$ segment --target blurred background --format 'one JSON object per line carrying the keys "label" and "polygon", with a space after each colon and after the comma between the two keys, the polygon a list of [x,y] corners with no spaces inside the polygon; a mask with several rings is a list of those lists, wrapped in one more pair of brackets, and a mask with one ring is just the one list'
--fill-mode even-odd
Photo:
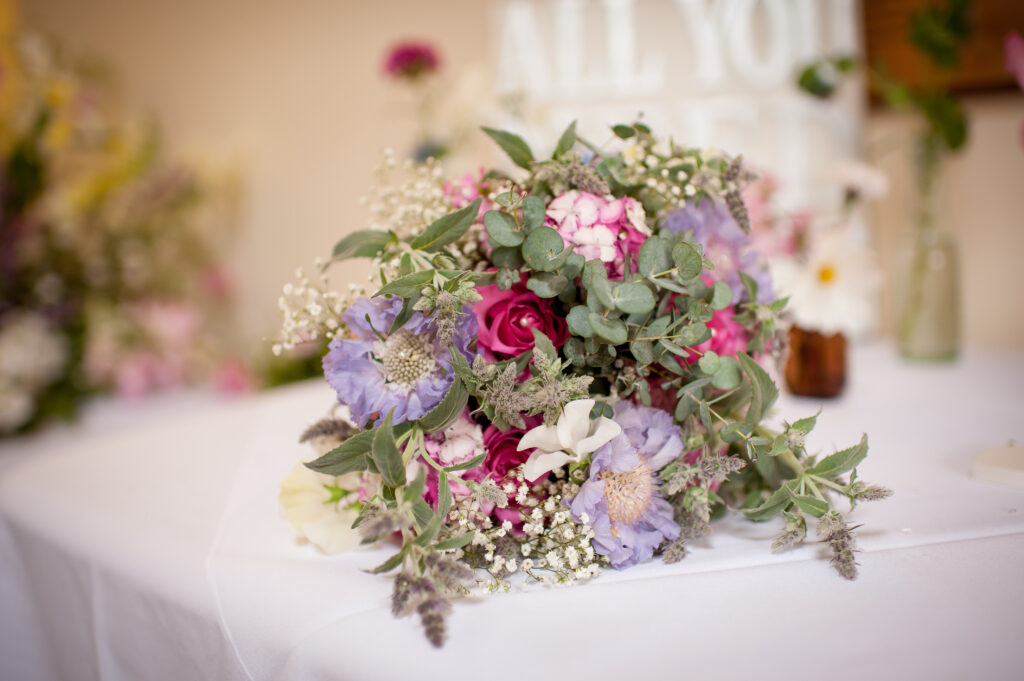
{"label": "blurred background", "polygon": [[[868,334],[893,339],[899,332],[897,286],[919,214],[922,125],[945,141],[932,196],[934,224],[952,239],[961,316],[955,322],[964,345],[1024,349],[1024,288],[1015,277],[1024,248],[1020,206],[1024,180],[1024,104],[1007,35],[1024,31],[1024,2],[988,0],[970,3],[917,0],[509,0],[424,2],[399,0],[369,2],[256,0],[35,0],[4,4],[4,21],[16,35],[39,34],[53,50],[100,74],[121,104],[156,125],[164,152],[218,178],[219,195],[231,194],[218,251],[231,286],[231,312],[214,316],[230,323],[231,351],[245,362],[265,355],[281,321],[277,303],[283,285],[350,231],[368,226],[366,202],[385,148],[404,158],[443,150],[446,169],[454,176],[501,161],[477,127],[482,124],[514,130],[545,151],[569,121],[577,119],[581,133],[599,144],[609,139],[608,124],[642,119],[686,145],[709,146],[740,154],[771,181],[772,210],[791,215],[823,213],[841,204],[848,187],[836,174],[857,159],[883,174],[878,197],[854,222],[855,241],[874,249],[882,277]],[[385,59],[403,40],[426,44],[437,59],[422,73],[388,73]],[[335,285],[366,279],[368,263],[334,271]],[[931,24],[913,22],[932,7]],[[967,135],[956,138],[963,119]]]}

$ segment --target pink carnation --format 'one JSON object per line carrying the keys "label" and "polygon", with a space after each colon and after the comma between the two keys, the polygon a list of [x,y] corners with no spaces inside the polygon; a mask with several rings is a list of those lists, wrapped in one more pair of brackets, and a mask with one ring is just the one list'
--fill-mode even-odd
{"label": "pink carnation", "polygon": [[621,278],[626,269],[626,257],[635,258],[643,242],[651,233],[645,222],[643,209],[635,199],[629,198],[611,199],[584,192],[572,190],[555,198],[547,208],[547,223],[558,231],[567,246],[588,260],[599,260],[605,263],[611,278]]}

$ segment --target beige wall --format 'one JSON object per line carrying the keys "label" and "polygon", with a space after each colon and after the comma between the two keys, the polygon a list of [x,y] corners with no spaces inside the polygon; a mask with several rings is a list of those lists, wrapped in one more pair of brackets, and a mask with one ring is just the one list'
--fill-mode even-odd
{"label": "beige wall", "polygon": [[[362,226],[364,213],[357,200],[370,186],[372,169],[385,145],[403,148],[412,130],[411,119],[393,106],[399,95],[380,77],[379,64],[383,51],[394,39],[408,36],[434,39],[443,49],[449,66],[486,60],[488,2],[462,0],[439,2],[388,0],[349,2],[318,0],[32,0],[22,6],[26,24],[105,57],[116,67],[129,100],[158,114],[173,142],[207,146],[245,160],[247,193],[241,236],[232,260],[238,276],[243,329],[253,338],[273,333],[277,326],[276,297],[294,269],[327,252],[339,235]],[[1024,154],[1018,128],[1024,121],[1024,95],[1015,94],[970,101],[974,137],[964,156],[948,166],[947,210],[962,244],[967,341],[1024,347],[1024,288],[1018,275],[1024,244],[1020,207],[1024,196]],[[893,195],[877,210],[876,231],[886,260],[906,219],[910,176],[905,154],[895,150],[881,161],[893,175]],[[878,115],[870,123],[868,140],[907,138],[906,121]],[[345,271],[354,278],[368,272],[357,267]]]}

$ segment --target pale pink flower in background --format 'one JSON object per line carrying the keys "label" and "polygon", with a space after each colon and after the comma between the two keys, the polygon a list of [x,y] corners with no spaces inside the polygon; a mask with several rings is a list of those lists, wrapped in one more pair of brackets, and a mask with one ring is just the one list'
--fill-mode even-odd
{"label": "pale pink flower in background", "polygon": [[169,348],[183,348],[191,344],[198,330],[200,320],[197,310],[187,302],[157,301],[146,301],[138,307],[136,313],[139,322],[159,345]]}
{"label": "pale pink flower in background", "polygon": [[257,387],[257,382],[244,363],[239,358],[228,358],[221,363],[217,369],[215,377],[216,388],[221,394],[235,395],[253,392]]}
{"label": "pale pink flower in background", "polygon": [[457,209],[467,205],[477,198],[483,196],[477,219],[482,220],[484,214],[493,208],[494,204],[486,198],[490,187],[484,179],[486,170],[481,167],[476,174],[467,171],[458,181],[448,181],[444,184],[443,191],[450,201],[452,206]]}
{"label": "pale pink flower in background", "polygon": [[226,300],[231,296],[232,290],[232,278],[228,272],[223,266],[215,265],[206,269],[200,276],[200,285],[203,291],[209,296],[215,300]]}

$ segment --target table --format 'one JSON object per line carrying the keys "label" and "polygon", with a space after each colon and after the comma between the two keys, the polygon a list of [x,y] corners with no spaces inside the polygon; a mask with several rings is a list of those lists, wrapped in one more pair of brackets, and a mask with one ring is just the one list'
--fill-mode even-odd
{"label": "table", "polygon": [[[83,423],[0,448],[0,680],[48,679],[437,679],[470,674],[498,679],[532,676],[780,679],[813,674],[831,678],[1020,679],[1024,652],[1017,642],[1024,623],[1024,491],[970,479],[970,463],[980,451],[1024,439],[1024,353],[969,351],[956,365],[906,365],[884,344],[854,350],[850,386],[843,398],[827,403],[808,445],[824,450],[851,445],[867,430],[872,448],[861,476],[897,490],[890,500],[859,506],[849,520],[865,524],[859,532],[861,577],[852,583],[835,576],[816,543],[777,556],[767,550],[776,526],[726,520],[680,564],[652,563],[619,573],[609,570],[587,586],[555,589],[533,587],[459,603],[449,620],[450,640],[441,652],[430,648],[413,619],[393,620],[389,611],[390,580],[362,573],[386,555],[381,549],[326,558],[294,540],[276,508],[277,486],[297,459],[310,456],[295,436],[329,407],[332,394],[317,381],[231,402],[185,395],[136,411],[129,420],[89,413]],[[819,402],[783,396],[777,415],[790,420],[816,411]]]}

